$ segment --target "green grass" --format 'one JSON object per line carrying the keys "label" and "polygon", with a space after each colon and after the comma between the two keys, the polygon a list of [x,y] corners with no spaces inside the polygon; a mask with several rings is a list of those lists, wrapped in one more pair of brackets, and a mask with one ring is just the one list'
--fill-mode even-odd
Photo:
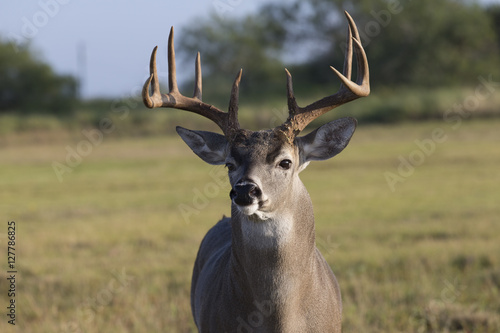
{"label": "green grass", "polygon": [[[7,135],[0,148],[0,209],[3,225],[0,230],[0,248],[5,250],[8,219],[17,222],[17,326],[13,328],[2,314],[0,332],[196,332],[190,312],[189,297],[191,271],[201,238],[221,216],[230,212],[227,181],[220,184],[222,169],[203,164],[177,137],[164,136],[115,139],[107,137],[59,182],[52,168],[53,160],[64,164],[67,144],[74,149],[83,137],[78,135],[63,136],[42,132],[37,140]],[[443,121],[409,124],[360,126],[346,151],[330,161],[312,163],[301,176],[312,197],[316,215],[317,245],[331,265],[340,283],[344,307],[343,332],[498,332],[500,312],[500,171],[500,119],[463,122],[456,130]],[[446,141],[436,145],[433,153],[392,191],[384,176],[386,172],[398,173],[399,156],[406,158],[419,149],[413,141],[431,138],[432,131],[439,127],[445,131]],[[4,310],[8,301],[3,277],[0,283],[0,305]],[[179,209],[182,204],[199,208],[186,220]],[[208,201],[196,201],[197,193],[209,191]],[[2,275],[6,270],[6,258],[2,262]]]}

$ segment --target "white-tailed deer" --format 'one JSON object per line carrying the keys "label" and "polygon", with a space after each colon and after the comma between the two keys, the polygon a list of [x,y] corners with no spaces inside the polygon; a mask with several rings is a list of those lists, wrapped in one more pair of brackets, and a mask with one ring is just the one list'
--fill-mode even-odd
{"label": "white-tailed deer", "polygon": [[[357,122],[352,118],[343,118],[328,123],[301,137],[297,136],[312,120],[338,106],[370,93],[368,64],[355,23],[346,11],[349,25],[343,75],[331,67],[342,82],[338,92],[304,107],[297,106],[293,91],[291,74],[286,70],[289,116],[282,125],[270,130],[252,131],[240,128],[237,117],[239,84],[241,77],[241,69],[234,81],[228,113],[201,101],[201,73],[199,53],[196,59],[196,80],[193,98],[182,96],[177,88],[173,34],[171,29],[168,46],[169,94],[161,94],[156,67],[156,47],[152,52],[150,67],[151,74],[144,86],[142,95],[145,105],[150,108],[163,107],[181,109],[199,114],[215,122],[225,135],[203,131],[194,131],[178,127],[176,131],[197,156],[209,164],[226,165],[230,181],[231,217],[221,219],[205,236],[200,246],[192,275],[191,305],[195,323],[200,332],[287,332],[340,332],[342,308],[340,291],[335,276],[315,245],[315,230],[313,208],[308,192],[298,176],[310,161],[330,159],[345,148],[354,132]],[[357,82],[351,81],[353,44],[357,60]],[[148,92],[152,83],[152,95]]]}

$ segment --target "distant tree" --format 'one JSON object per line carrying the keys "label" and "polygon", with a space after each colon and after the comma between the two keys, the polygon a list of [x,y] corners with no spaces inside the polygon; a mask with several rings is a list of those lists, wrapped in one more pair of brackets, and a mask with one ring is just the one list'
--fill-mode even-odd
{"label": "distant tree", "polygon": [[14,47],[9,43],[0,40],[0,112],[6,112],[10,111],[21,112],[39,112],[63,114],[71,112],[75,105],[77,92],[77,83],[76,79],[70,76],[57,75],[49,66],[37,58],[27,45]]}

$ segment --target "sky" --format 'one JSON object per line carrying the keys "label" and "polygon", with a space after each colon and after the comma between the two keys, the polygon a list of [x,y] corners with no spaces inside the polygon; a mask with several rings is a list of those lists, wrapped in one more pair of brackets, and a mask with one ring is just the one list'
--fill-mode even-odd
{"label": "sky", "polygon": [[[285,2],[290,0],[208,0],[204,1],[128,0],[34,0],[12,1],[3,0],[0,4],[0,36],[5,40],[13,41],[17,43],[30,42],[33,50],[59,74],[70,74],[83,79],[82,94],[83,98],[108,97],[125,97],[138,94],[148,74],[148,64],[151,51],[156,44],[160,46],[158,64],[160,74],[162,65],[166,68],[166,59],[160,55],[166,55],[166,43],[170,26],[175,26],[176,30],[194,23],[201,18],[206,17],[212,12],[224,18],[240,17],[255,11],[261,4],[271,2]],[[192,75],[195,69],[189,68],[185,71],[179,71],[178,76],[182,80],[183,75]],[[483,3],[499,2],[500,0],[482,0]],[[183,38],[177,33],[175,38]]]}
{"label": "sky", "polygon": [[[166,54],[166,43],[170,27],[174,26],[177,31],[201,18],[206,17],[212,12],[226,18],[244,15],[256,10],[259,5],[270,0],[214,0],[200,1],[120,0],[38,0],[6,1],[0,2],[0,35],[3,40],[15,41],[17,43],[29,41],[33,50],[59,74],[70,74],[83,79],[82,95],[86,98],[103,97],[124,97],[138,92],[148,75],[149,58],[154,45],[160,45],[158,66],[166,65],[166,59],[160,55]],[[188,73],[194,75],[194,68],[187,68]],[[182,38],[177,32],[175,38]],[[182,80],[182,72],[178,74]]]}

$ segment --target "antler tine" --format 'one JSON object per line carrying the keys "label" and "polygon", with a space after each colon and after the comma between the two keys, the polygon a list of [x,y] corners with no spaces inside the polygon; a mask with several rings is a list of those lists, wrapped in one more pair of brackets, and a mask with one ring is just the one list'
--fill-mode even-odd
{"label": "antler tine", "polygon": [[[156,65],[156,58],[157,46],[153,50],[150,62],[150,76],[146,81],[143,88],[142,93],[144,104],[149,108],[165,107],[185,110],[201,115],[215,122],[222,130],[227,138],[231,139],[235,130],[240,129],[237,118],[238,100],[238,89],[241,76],[241,70],[239,73],[233,85],[229,112],[224,112],[212,105],[202,102],[202,77],[200,59],[200,53],[197,54],[195,65],[195,85],[193,97],[189,98],[183,95],[179,91],[176,77],[176,73],[173,26],[170,31],[168,43],[168,66],[169,72],[168,76],[169,84],[169,94],[161,94]],[[150,97],[149,90],[152,83],[152,94]]]}
{"label": "antler tine", "polygon": [[197,55],[195,63],[195,79],[196,77],[194,92],[193,97],[199,99],[201,102],[202,98],[202,76],[200,60],[200,52],[198,52]]}
{"label": "antler tine", "polygon": [[[337,107],[360,97],[366,96],[370,93],[368,61],[365,53],[360,41],[359,33],[353,20],[349,14],[345,12],[349,25],[347,47],[345,52],[344,67],[343,74],[338,71],[333,67],[331,68],[341,81],[342,83],[338,92],[315,102],[305,107],[298,107],[293,93],[292,78],[287,69],[287,85],[288,99],[289,117],[278,129],[285,133],[291,143],[297,135],[312,121],[323,114]],[[352,66],[353,44],[355,49],[357,64],[357,77],[356,82],[351,81]]]}
{"label": "antler tine", "polygon": [[293,90],[293,82],[292,77],[289,71],[285,68],[286,73],[287,77],[287,102],[290,114],[295,114],[298,110],[299,108],[296,101]]}
{"label": "antler tine", "polygon": [[240,69],[233,83],[229,105],[228,114],[228,122],[229,128],[236,129],[240,128],[237,116],[238,116],[239,89],[239,85],[241,80],[242,74],[242,69]]}
{"label": "antler tine", "polygon": [[[161,104],[161,97],[159,84],[156,66],[156,54],[158,46],[155,46],[152,52],[150,60],[150,76],[147,80],[143,87],[142,95],[144,104],[149,108],[154,108],[156,105]],[[149,94],[149,88],[152,82],[153,88],[153,94],[151,97]]]}
{"label": "antler tine", "polygon": [[170,93],[173,93],[178,92],[178,89],[176,77],[176,65],[175,60],[174,37],[174,29],[172,25],[169,35],[168,42],[168,73],[169,89]]}
{"label": "antler tine", "polygon": [[[349,24],[346,40],[346,48],[344,58],[344,63],[343,72],[348,80],[351,80],[352,66],[352,57],[353,53],[352,46],[352,33],[350,25]],[[341,90],[343,86],[344,88],[343,82],[341,85]]]}
{"label": "antler tine", "polygon": [[[370,90],[369,85],[369,73],[367,57],[360,42],[360,36],[356,25],[354,21],[347,11],[344,11],[345,15],[348,21],[348,36],[347,47],[345,52],[344,71],[344,75],[339,72],[334,67],[330,66],[330,67],[341,80],[342,82],[340,92],[346,88],[355,95],[355,98],[363,97],[369,95]],[[355,46],[357,65],[357,78],[355,83],[351,80],[353,45],[353,40]]]}
{"label": "antler tine", "polygon": [[[369,79],[369,71],[367,57],[363,47],[361,43],[359,32],[356,25],[354,21],[347,11],[344,12],[348,20],[349,24],[349,32],[354,31],[354,36],[351,35],[349,47],[351,50],[349,58],[350,58],[352,64],[352,41],[354,40],[356,50],[357,72],[357,76],[356,83],[363,88],[355,91],[361,97],[368,96],[370,92]],[[347,77],[350,79],[350,76]]]}

